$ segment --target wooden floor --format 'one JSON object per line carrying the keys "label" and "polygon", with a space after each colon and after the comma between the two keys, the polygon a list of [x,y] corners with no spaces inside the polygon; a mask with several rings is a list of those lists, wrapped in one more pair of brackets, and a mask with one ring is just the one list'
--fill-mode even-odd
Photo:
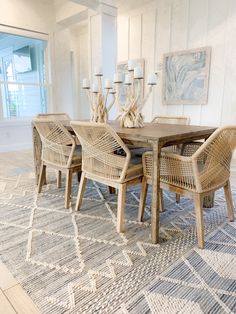
{"label": "wooden floor", "polygon": [[[33,314],[40,313],[35,305],[27,294],[23,289],[19,283],[13,277],[4,264],[0,262],[0,314],[12,314],[16,313],[21,314]],[[6,176],[10,174],[11,176],[16,175],[25,171],[29,171],[30,167],[32,170],[33,162],[32,153],[29,151],[21,151],[23,152],[7,153],[0,153],[0,176]],[[233,160],[232,164],[231,173],[231,182],[232,186],[236,186],[236,160]]]}
{"label": "wooden floor", "polygon": [[21,314],[39,314],[40,312],[27,294],[23,289],[19,283],[13,277],[4,264],[0,262],[0,313],[5,314],[12,314],[16,313]]}

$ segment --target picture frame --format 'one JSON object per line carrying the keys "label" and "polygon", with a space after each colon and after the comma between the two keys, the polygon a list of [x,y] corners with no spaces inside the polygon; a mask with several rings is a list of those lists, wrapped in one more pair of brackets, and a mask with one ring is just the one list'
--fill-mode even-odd
{"label": "picture frame", "polygon": [[201,48],[193,49],[169,53],[163,55],[163,75],[162,98],[163,104],[168,105],[185,104],[194,105],[207,104],[208,98],[208,90],[210,66],[211,47],[203,47]]}
{"label": "picture frame", "polygon": [[[125,75],[129,73],[128,68],[128,60],[126,60],[124,61],[118,62],[116,68],[117,72],[122,73],[123,77],[123,81],[124,83],[125,77]],[[134,60],[134,67],[140,66],[143,70],[143,73],[145,73],[145,60],[142,58],[138,59],[132,59],[133,62]],[[120,98],[121,102],[125,103],[126,96],[125,98],[126,93],[127,85],[126,87],[123,83],[122,85],[120,88]],[[146,79],[143,79],[142,85],[143,85],[141,97],[143,97],[144,93],[144,80]]]}

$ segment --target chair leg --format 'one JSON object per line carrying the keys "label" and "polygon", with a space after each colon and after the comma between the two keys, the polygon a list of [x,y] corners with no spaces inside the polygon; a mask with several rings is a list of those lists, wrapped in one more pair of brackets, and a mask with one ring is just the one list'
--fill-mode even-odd
{"label": "chair leg", "polygon": [[234,209],[232,197],[230,183],[229,179],[224,187],[224,191],[227,205],[228,215],[230,221],[234,221]]}
{"label": "chair leg", "polygon": [[62,172],[59,170],[58,169],[57,176],[57,188],[61,188],[61,176]]}
{"label": "chair leg", "polygon": [[67,169],[69,170],[67,170],[66,179],[66,183],[65,200],[65,208],[69,208],[70,204],[71,196],[72,180],[72,170]]}
{"label": "chair leg", "polygon": [[46,175],[46,165],[45,165],[42,163],[41,165],[39,177],[38,186],[38,193],[41,193],[42,187],[45,181]]}
{"label": "chair leg", "polygon": [[80,180],[79,188],[77,198],[75,210],[79,210],[79,209],[81,205],[85,189],[86,185],[87,178],[85,176],[84,172],[82,172]]}
{"label": "chair leg", "polygon": [[119,233],[124,232],[124,210],[125,206],[126,192],[126,184],[121,184],[119,185],[118,194],[118,201],[117,218],[117,232]]}
{"label": "chair leg", "polygon": [[180,194],[176,194],[176,203],[180,203]]}
{"label": "chair leg", "polygon": [[80,182],[81,178],[81,176],[82,172],[80,171],[78,171],[77,174],[77,181]]}
{"label": "chair leg", "polygon": [[203,211],[203,206],[202,208],[203,199],[201,195],[201,194],[196,193],[194,196],[195,211],[196,219],[196,227],[197,233],[198,247],[202,249],[204,248],[204,230]]}
{"label": "chair leg", "polygon": [[108,186],[109,194],[115,194],[116,193],[116,189],[114,187]]}
{"label": "chair leg", "polygon": [[146,177],[143,177],[142,182],[140,196],[139,208],[138,215],[138,221],[141,222],[143,221],[144,211],[145,206],[146,198],[148,187],[147,181]]}
{"label": "chair leg", "polygon": [[164,212],[165,211],[164,204],[163,190],[161,189],[160,188],[159,196],[160,208],[160,212]]}

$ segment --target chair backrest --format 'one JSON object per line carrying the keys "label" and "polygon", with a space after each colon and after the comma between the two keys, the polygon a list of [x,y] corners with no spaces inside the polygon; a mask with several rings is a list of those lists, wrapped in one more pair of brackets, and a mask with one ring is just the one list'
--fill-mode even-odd
{"label": "chair backrest", "polygon": [[82,146],[82,170],[84,171],[92,177],[102,180],[110,180],[119,182],[123,180],[127,171],[130,159],[130,151],[114,130],[109,125],[100,123],[88,122],[72,121],[71,125],[75,132]]}
{"label": "chair backrest", "polygon": [[43,118],[41,119],[46,119],[50,120],[55,119],[61,121],[66,121],[71,120],[71,119],[67,113],[41,113],[36,116],[36,117],[40,119]]}
{"label": "chair backrest", "polygon": [[[236,147],[236,126],[226,126],[217,129],[198,150],[194,153],[192,157],[195,163],[195,170],[196,168],[198,173],[196,177],[197,179],[196,184],[200,190],[206,190],[216,188],[217,186],[221,186],[229,179],[230,175],[230,165],[232,157],[233,152]],[[202,159],[204,160],[204,164],[197,162]]]}
{"label": "chair backrest", "polygon": [[168,124],[172,124],[189,125],[190,123],[190,119],[189,117],[181,116],[156,116],[152,121],[152,123]]}
{"label": "chair backrest", "polygon": [[73,155],[75,148],[75,141],[71,134],[67,130],[59,120],[52,120],[40,118],[35,118],[31,121],[36,128],[40,136],[42,143],[42,154],[41,159],[46,162],[52,165],[57,166],[68,168],[71,164]]}

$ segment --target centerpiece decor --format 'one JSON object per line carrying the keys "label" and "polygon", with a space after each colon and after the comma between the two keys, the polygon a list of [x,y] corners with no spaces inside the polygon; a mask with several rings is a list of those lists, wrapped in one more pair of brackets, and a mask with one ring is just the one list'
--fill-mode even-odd
{"label": "centerpiece decor", "polygon": [[[112,82],[110,79],[105,80],[105,84],[104,88],[106,92],[104,96],[103,92],[102,79],[103,73],[102,75],[102,70],[100,67],[96,67],[98,68],[95,68],[95,80],[91,89],[89,79],[83,79],[83,89],[85,89],[87,94],[88,99],[90,104],[90,121],[101,123],[106,123],[108,118],[108,114],[112,107],[115,102],[115,95],[116,91],[113,87]],[[107,107],[109,93],[110,95],[111,93],[112,97],[110,104]]]}
{"label": "centerpiece decor", "polygon": [[[139,66],[135,67],[135,62],[132,60],[128,60],[128,75],[126,73],[124,83],[122,73],[118,72],[114,74],[114,81],[116,93],[114,97],[120,113],[119,118],[121,127],[134,128],[139,128],[144,126],[144,120],[143,116],[141,112],[146,102],[152,91],[154,85],[156,85],[157,76],[154,74],[149,74],[147,84],[149,88],[145,96],[143,94],[144,77],[143,68]],[[125,86],[125,101],[122,102],[120,98],[121,92],[122,87],[123,89],[123,83]]]}

